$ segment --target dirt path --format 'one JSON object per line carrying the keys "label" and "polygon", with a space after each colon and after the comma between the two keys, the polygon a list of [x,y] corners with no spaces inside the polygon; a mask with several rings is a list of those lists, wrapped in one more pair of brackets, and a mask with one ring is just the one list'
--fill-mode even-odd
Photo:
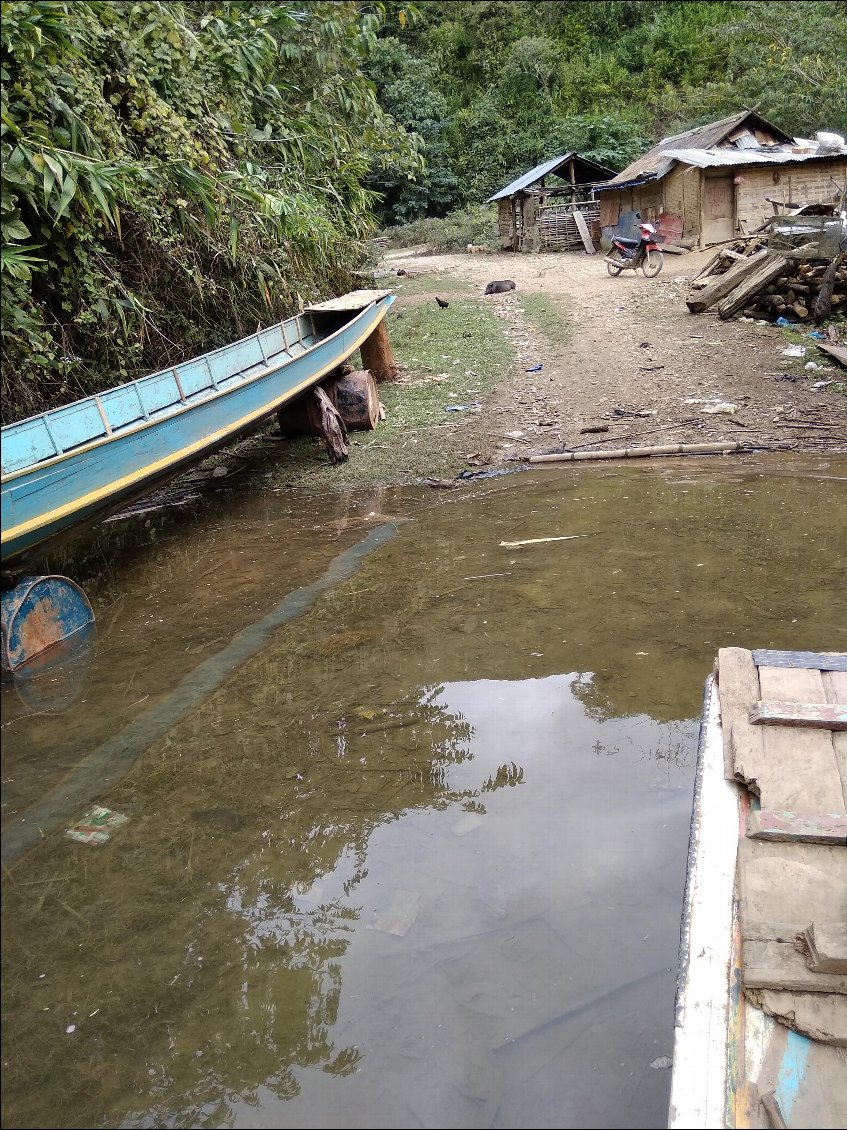
{"label": "dirt path", "polygon": [[[722,321],[713,313],[690,315],[685,305],[689,281],[712,255],[708,252],[666,257],[663,274],[651,281],[630,271],[610,278],[601,257],[578,254],[421,254],[411,250],[387,253],[382,267],[393,274],[402,269],[418,278],[433,276],[433,296],[445,274],[479,287],[479,301],[489,303],[506,322],[505,332],[515,345],[519,364],[484,402],[483,419],[467,420],[463,444],[484,452],[486,463],[564,448],[726,440],[804,451],[847,451],[847,398],[835,385],[813,388],[820,381],[843,382],[844,374],[806,340],[806,357],[791,361],[781,356],[788,337],[771,325],[739,320]],[[524,295],[545,294],[569,325],[569,332],[546,336],[523,310]],[[486,282],[504,278],[515,280],[517,290],[505,295],[483,296]],[[607,433],[580,433],[589,426],[608,426]],[[825,368],[807,371],[804,364],[810,360]],[[705,410],[723,404],[735,406],[715,413]],[[538,362],[544,367],[537,373],[524,371]]]}

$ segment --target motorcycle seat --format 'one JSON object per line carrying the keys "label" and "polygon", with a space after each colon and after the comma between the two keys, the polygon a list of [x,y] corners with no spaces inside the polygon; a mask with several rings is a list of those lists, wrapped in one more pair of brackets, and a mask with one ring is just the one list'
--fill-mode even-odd
{"label": "motorcycle seat", "polygon": [[619,237],[615,237],[615,242],[628,247],[637,247],[641,240],[631,238]]}

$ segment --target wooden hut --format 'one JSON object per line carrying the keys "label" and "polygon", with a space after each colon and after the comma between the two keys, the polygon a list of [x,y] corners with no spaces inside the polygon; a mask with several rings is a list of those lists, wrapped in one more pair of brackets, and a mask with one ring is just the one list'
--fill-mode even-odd
{"label": "wooden hut", "polygon": [[600,195],[599,222],[602,246],[607,246],[613,233],[634,236],[639,219],[653,221],[668,240],[702,248],[753,231],[774,213],[802,205],[844,201],[847,196],[847,151],[842,138],[821,133],[816,140],[794,139],[753,111],[745,110],[727,118],[665,139],[598,188]]}
{"label": "wooden hut", "polygon": [[551,158],[531,169],[490,197],[488,203],[497,202],[499,243],[502,249],[518,251],[535,251],[583,249],[584,243],[578,211],[585,222],[584,228],[590,231],[599,216],[599,206],[595,195],[598,185],[614,177],[614,171],[572,152]]}

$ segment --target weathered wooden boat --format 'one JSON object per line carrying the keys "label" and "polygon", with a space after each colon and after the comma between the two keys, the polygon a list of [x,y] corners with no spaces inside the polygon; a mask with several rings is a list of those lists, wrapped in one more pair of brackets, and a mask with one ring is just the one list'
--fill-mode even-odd
{"label": "weathered wooden boat", "polygon": [[2,428],[2,564],[15,562],[45,547],[47,543],[99,520],[255,428],[347,360],[379,327],[394,298],[388,291],[363,290],[306,308],[302,313],[241,340],[178,365]]}
{"label": "weathered wooden boat", "polygon": [[669,1125],[670,1130],[712,1130],[734,1127],[841,1127],[847,1125],[847,1078],[843,1059],[847,1038],[847,660],[846,654],[724,648],[719,651],[715,674],[707,678],[701,724],[681,936]]}

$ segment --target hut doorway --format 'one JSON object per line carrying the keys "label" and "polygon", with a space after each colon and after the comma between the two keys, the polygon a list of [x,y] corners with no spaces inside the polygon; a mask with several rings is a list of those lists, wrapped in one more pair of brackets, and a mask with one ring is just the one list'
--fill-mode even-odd
{"label": "hut doorway", "polygon": [[712,244],[732,239],[735,233],[735,189],[733,175],[722,173],[711,175],[707,170],[704,185],[701,236],[704,245]]}

